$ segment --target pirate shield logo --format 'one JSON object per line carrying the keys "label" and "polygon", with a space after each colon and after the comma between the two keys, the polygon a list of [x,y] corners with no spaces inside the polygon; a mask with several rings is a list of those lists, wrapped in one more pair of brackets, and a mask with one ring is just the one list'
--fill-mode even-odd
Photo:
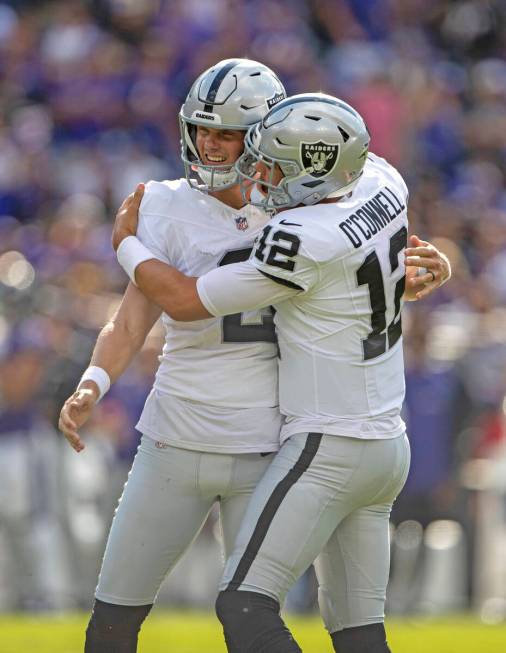
{"label": "pirate shield logo", "polygon": [[317,178],[322,177],[330,173],[334,168],[337,162],[339,154],[339,144],[329,144],[322,141],[313,143],[301,143],[301,159],[304,169],[313,177]]}

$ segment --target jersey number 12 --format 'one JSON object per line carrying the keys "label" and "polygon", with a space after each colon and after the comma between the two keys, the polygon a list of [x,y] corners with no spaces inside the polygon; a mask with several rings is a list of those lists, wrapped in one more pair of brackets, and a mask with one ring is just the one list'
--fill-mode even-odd
{"label": "jersey number 12", "polygon": [[[396,282],[394,294],[394,316],[387,329],[385,316],[386,310],[386,302],[382,270],[376,251],[372,251],[366,258],[356,272],[358,285],[367,285],[369,289],[370,301],[372,311],[371,318],[371,330],[366,339],[362,340],[364,360],[370,360],[385,353],[388,340],[388,348],[393,347],[400,337],[402,332],[402,326],[400,312],[401,300],[405,287],[405,275]],[[390,271],[392,275],[399,266],[398,255],[407,246],[407,227],[403,227],[390,237],[389,254]]]}

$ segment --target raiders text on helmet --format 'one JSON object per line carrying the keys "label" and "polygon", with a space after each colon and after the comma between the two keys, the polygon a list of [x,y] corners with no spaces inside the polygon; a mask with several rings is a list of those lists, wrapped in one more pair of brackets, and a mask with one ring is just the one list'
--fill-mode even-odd
{"label": "raiders text on helmet", "polygon": [[[245,142],[245,151],[236,164],[236,169],[247,185],[255,180],[255,164],[260,160],[270,168],[270,179],[261,185],[268,191],[262,200],[254,203],[271,210],[303,204],[314,204],[327,197],[338,197],[349,193],[360,178],[367,156],[370,137],[364,121],[358,112],[341,100],[325,94],[316,93],[298,95],[285,99],[274,107],[259,124],[249,129]],[[275,164],[279,166],[285,176],[277,185],[272,182]]]}
{"label": "raiders text on helmet", "polygon": [[220,62],[200,75],[192,86],[179,114],[182,146],[181,156],[185,167],[186,178],[193,187],[206,191],[214,191],[229,187],[237,183],[238,179],[234,166],[205,165],[202,161],[197,150],[195,137],[197,125],[220,129],[246,130],[265,116],[269,110],[286,97],[284,87],[274,73],[266,66],[258,62],[245,59],[228,59]]}

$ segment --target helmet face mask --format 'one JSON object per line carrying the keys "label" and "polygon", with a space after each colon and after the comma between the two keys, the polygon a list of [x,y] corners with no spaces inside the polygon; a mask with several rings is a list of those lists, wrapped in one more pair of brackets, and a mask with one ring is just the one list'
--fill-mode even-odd
{"label": "helmet face mask", "polygon": [[179,121],[181,137],[181,156],[185,169],[185,176],[191,186],[205,192],[213,192],[237,185],[238,179],[234,164],[212,165],[203,162],[198,151],[196,140],[197,125],[211,129],[238,130],[246,132],[249,127],[263,118],[271,107],[286,97],[283,86],[275,74],[267,67],[257,62],[244,59],[233,59],[220,62],[200,75],[193,85],[179,114]]}
{"label": "helmet face mask", "polygon": [[[291,200],[286,188],[288,175],[294,177],[300,174],[301,168],[298,164],[292,161],[279,159],[275,160],[261,152],[254,144],[255,137],[260,129],[258,125],[250,129],[245,139],[245,150],[234,165],[240,180],[241,190],[244,200],[269,212],[274,213],[281,208],[287,208],[291,206]],[[255,185],[261,189],[257,201],[251,197],[251,188]],[[260,161],[267,172],[260,180],[257,165]],[[275,179],[277,165],[284,175],[278,183]]]}
{"label": "helmet face mask", "polygon": [[[263,198],[250,202],[271,212],[299,205],[311,205],[329,197],[340,197],[350,192],[358,182],[366,161],[370,137],[363,119],[353,108],[335,97],[319,94],[304,94],[288,98],[272,109],[257,126],[250,128],[245,139],[245,151],[236,164],[236,169],[242,180],[241,187],[245,197],[251,189],[251,184],[256,182],[263,192]],[[259,181],[255,165],[260,161],[271,171]],[[280,180],[277,174],[277,184],[273,183],[274,171],[276,163],[285,177]]]}
{"label": "helmet face mask", "polygon": [[199,154],[196,141],[197,125],[184,120],[180,115],[179,119],[181,138],[181,156],[185,170],[185,177],[192,187],[196,188],[201,191],[208,192],[225,189],[237,184],[237,175],[234,168],[234,164],[221,165],[217,164],[204,164]]}

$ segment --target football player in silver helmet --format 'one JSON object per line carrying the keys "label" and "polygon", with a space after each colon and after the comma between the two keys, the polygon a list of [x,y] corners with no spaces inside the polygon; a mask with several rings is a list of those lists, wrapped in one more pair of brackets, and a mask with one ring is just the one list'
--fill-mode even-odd
{"label": "football player in silver helmet", "polygon": [[[245,316],[205,321],[196,327],[182,328],[164,316],[165,343],[154,385],[137,427],[144,434],[111,528],[86,638],[86,653],[130,653],[136,650],[138,631],[153,603],[161,583],[199,531],[213,504],[218,501],[225,554],[229,554],[250,495],[269,463],[268,455],[279,448],[280,415],[277,398],[277,350],[271,310]],[[185,178],[147,184],[140,226],[145,243],[158,250],[162,260],[179,264],[188,273],[199,274],[231,261],[246,259],[268,216],[256,207],[245,206],[234,166],[243,149],[246,130],[286,96],[278,76],[262,63],[245,59],[225,59],[203,72],[193,84],[179,116]],[[119,310],[99,334],[90,364],[75,392],[65,403],[60,414],[60,429],[77,452],[86,447],[79,435],[99,399],[130,364],[162,310],[142,294],[134,284],[129,284]]]}
{"label": "football player in silver helmet", "polygon": [[341,100],[322,94],[301,94],[286,99],[247,132],[244,153],[236,162],[236,169],[243,180],[243,188],[249,190],[252,183],[256,183],[259,174],[258,163],[263,167],[261,188],[264,196],[250,202],[272,212],[301,204],[306,205],[314,204],[325,198],[339,197],[351,192],[359,180],[368,154],[370,136],[364,120],[351,106]]}
{"label": "football player in silver helmet", "polygon": [[238,149],[242,152],[245,131],[252,125],[256,123],[274,106],[287,96],[284,88],[277,76],[265,65],[245,59],[228,59],[207,70],[194,82],[180,111],[179,118],[181,137],[181,157],[183,161],[187,180],[193,187],[206,192],[213,192],[232,187],[237,183],[237,174],[234,166],[237,159],[218,148],[211,150],[205,147],[205,138],[213,131],[223,132],[223,137],[230,138],[231,132],[239,132]]}

